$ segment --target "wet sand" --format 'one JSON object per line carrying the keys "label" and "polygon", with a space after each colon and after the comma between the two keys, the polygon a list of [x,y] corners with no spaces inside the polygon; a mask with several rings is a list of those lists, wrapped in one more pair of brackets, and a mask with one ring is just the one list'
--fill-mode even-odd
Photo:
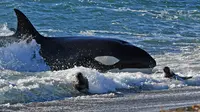
{"label": "wet sand", "polygon": [[125,93],[125,95],[121,95],[117,97],[110,98],[102,97],[104,98],[98,97],[79,97],[67,98],[64,100],[62,100],[43,102],[23,104],[10,104],[12,105],[7,104],[1,105],[0,108],[1,111],[38,111],[36,112],[43,111],[64,111],[89,112],[94,111],[109,112],[113,111],[118,112],[129,112],[127,111],[134,112],[157,112],[163,110],[167,110],[182,107],[190,106],[196,104],[200,104],[200,87],[188,87],[184,88],[174,89],[169,90],[151,91],[137,93],[133,93],[129,94]]}

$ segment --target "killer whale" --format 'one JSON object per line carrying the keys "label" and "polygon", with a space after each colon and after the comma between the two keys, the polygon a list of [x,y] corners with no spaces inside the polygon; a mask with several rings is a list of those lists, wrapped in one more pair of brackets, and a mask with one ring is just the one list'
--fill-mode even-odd
{"label": "killer whale", "polygon": [[[18,9],[14,9],[16,14],[18,23],[17,22],[17,27],[16,31],[13,35],[6,37],[10,39],[15,38],[14,40],[17,41],[23,39],[28,39],[26,40],[34,39],[40,46],[40,50],[39,52],[48,66],[53,70],[62,70],[74,67],[75,66],[82,66],[96,69],[100,71],[108,71],[113,69],[117,69],[121,70],[127,68],[134,68],[139,69],[144,68],[144,69],[148,68],[152,68],[156,66],[156,62],[146,51],[127,42],[122,40],[110,38],[92,37],[82,37],[77,36],[59,37],[46,37],[41,35],[34,27],[26,16]],[[108,61],[110,58],[110,62]]]}

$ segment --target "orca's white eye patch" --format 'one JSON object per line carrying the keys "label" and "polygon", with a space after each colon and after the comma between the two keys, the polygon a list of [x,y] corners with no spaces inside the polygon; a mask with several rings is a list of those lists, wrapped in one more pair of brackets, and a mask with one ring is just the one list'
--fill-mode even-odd
{"label": "orca's white eye patch", "polygon": [[94,58],[96,59],[95,60],[105,65],[113,65],[119,62],[120,60],[118,58],[111,56],[98,56]]}

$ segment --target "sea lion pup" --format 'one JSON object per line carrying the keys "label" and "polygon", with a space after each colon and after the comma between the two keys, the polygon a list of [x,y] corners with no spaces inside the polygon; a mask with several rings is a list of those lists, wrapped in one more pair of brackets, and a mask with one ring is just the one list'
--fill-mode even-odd
{"label": "sea lion pup", "polygon": [[88,79],[86,77],[85,78],[81,72],[78,72],[76,75],[76,80],[77,80],[74,86],[76,90],[77,90],[82,93],[90,93],[88,92],[89,88],[89,86]]}
{"label": "sea lion pup", "polygon": [[169,67],[164,67],[163,70],[165,74],[165,78],[173,78],[173,76],[176,75],[172,72],[171,72]]}
{"label": "sea lion pup", "polygon": [[164,67],[163,70],[165,74],[165,78],[167,78],[179,80],[186,80],[192,78],[192,76],[190,77],[183,77],[179,76],[173,72],[169,70],[171,69],[168,67]]}

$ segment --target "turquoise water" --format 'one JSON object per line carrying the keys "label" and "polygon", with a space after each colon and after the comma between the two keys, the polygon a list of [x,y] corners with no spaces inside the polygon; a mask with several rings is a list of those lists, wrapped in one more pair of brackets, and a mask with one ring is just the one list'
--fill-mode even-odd
{"label": "turquoise water", "polygon": [[[48,67],[39,55],[38,51],[39,47],[34,40],[28,45],[24,41],[17,43],[10,44],[5,47],[0,47],[0,67],[1,71],[0,84],[0,103],[17,103],[55,100],[78,96],[77,91],[73,89],[72,85],[74,74],[80,71],[89,79],[91,93],[107,93],[108,97],[114,97],[110,92],[115,92],[119,89],[127,89],[154,90],[177,88],[188,86],[200,86],[200,71],[199,67],[200,51],[199,45],[200,41],[200,1],[194,0],[187,1],[185,0],[124,0],[106,0],[102,1],[98,0],[55,0],[5,0],[0,2],[0,36],[9,35],[14,33],[8,29],[11,28],[16,28],[16,17],[13,10],[15,8],[20,9],[30,20],[39,32],[43,35],[52,37],[61,36],[71,36],[80,35],[95,36],[122,39],[142,48],[151,54],[156,60],[158,65],[150,75],[142,73],[101,73],[96,70],[82,67],[76,67],[67,70],[50,72]],[[162,68],[165,66],[169,66],[177,73],[183,76],[193,76],[193,79],[185,82],[173,81],[163,78]],[[32,59],[32,53],[36,53],[36,59]]]}

